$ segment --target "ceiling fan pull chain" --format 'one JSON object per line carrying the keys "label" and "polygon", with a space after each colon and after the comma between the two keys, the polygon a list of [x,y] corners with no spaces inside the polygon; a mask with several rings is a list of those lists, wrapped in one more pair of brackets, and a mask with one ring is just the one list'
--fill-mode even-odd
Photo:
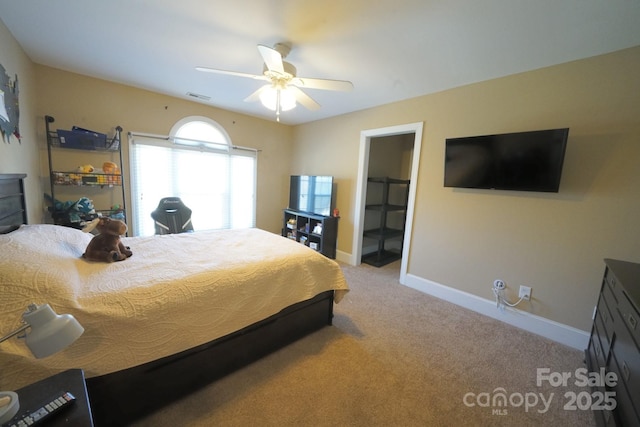
{"label": "ceiling fan pull chain", "polygon": [[278,89],[276,91],[276,121],[279,122],[280,122],[280,111],[281,107],[280,103],[281,91],[282,90]]}

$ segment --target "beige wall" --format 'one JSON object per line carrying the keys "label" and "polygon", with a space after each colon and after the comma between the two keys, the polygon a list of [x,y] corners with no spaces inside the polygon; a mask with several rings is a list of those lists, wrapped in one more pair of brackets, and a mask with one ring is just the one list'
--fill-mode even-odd
{"label": "beige wall", "polygon": [[38,178],[39,170],[39,162],[37,140],[35,132],[36,115],[35,110],[35,76],[34,67],[32,63],[12,36],[4,24],[0,20],[0,63],[5,69],[7,74],[13,82],[17,74],[19,94],[19,128],[22,138],[21,144],[13,135],[9,140],[0,140],[0,173],[26,173],[25,188],[27,196],[27,209],[29,222],[40,222],[42,218],[41,213],[41,204],[42,192]]}
{"label": "beige wall", "polygon": [[[589,330],[603,269],[603,258],[616,258],[640,262],[640,115],[640,47],[611,54],[476,84],[296,127],[293,167],[309,173],[334,174],[338,179],[338,203],[341,213],[338,250],[351,254],[360,131],[415,122],[425,122],[417,188],[417,195],[408,273],[491,300],[491,283],[500,277],[516,292],[519,285],[532,286],[533,301],[522,308],[540,316],[584,330]],[[443,187],[444,139],[451,137],[552,128],[570,127],[570,134],[560,192],[555,194],[452,189]],[[311,151],[318,152],[318,147],[325,148],[311,159],[307,154]]]}
{"label": "beige wall", "polygon": [[[239,114],[102,80],[87,77],[43,66],[36,66],[38,100],[36,109],[38,140],[43,165],[41,176],[48,183],[48,176],[44,116],[51,115],[56,119],[51,128],[69,129],[74,125],[113,135],[116,125],[123,127],[124,144],[125,174],[128,169],[128,147],[125,136],[129,132],[141,132],[166,135],[177,121],[188,116],[207,116],[224,127],[235,145],[257,148],[261,150],[258,157],[257,199],[257,227],[279,233],[282,225],[282,210],[288,199],[288,182],[292,134],[291,128],[276,123]],[[79,159],[74,164],[88,163]]]}

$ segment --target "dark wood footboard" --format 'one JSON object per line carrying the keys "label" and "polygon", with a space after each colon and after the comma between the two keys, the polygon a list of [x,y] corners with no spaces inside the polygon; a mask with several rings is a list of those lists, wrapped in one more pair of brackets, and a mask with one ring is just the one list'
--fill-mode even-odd
{"label": "dark wood footboard", "polygon": [[86,379],[95,425],[99,427],[106,426],[123,426],[151,413],[173,401],[178,399],[303,337],[332,323],[333,311],[333,291],[327,291],[309,300],[287,307],[277,314],[231,334],[183,352],[142,365],[102,376]]}

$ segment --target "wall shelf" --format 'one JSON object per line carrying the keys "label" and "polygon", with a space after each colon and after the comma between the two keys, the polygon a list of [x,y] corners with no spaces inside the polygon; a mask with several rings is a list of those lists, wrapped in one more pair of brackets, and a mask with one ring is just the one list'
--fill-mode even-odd
{"label": "wall shelf", "polygon": [[[113,137],[109,138],[105,135],[83,130],[72,131],[52,130],[49,125],[56,120],[51,116],[45,116],[50,185],[50,205],[49,210],[54,224],[79,228],[83,228],[86,222],[101,216],[108,216],[124,220],[126,208],[121,141],[122,128],[117,126]],[[107,163],[116,165],[116,173],[106,168],[88,172],[75,172],[68,162],[72,159],[81,158],[84,164],[91,163],[99,168]],[[93,200],[93,196],[102,200],[95,204],[93,211],[88,212],[76,210],[73,205],[67,205],[83,197]],[[61,197],[61,193],[72,200],[58,201],[55,197]],[[119,205],[119,209],[115,211],[111,208],[115,205]],[[105,199],[113,201],[107,205]]]}

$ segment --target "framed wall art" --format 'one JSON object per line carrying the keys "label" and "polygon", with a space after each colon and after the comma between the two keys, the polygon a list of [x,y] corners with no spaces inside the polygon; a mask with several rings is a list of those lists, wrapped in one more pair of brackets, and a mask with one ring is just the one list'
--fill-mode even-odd
{"label": "framed wall art", "polygon": [[0,131],[5,142],[9,142],[12,135],[16,137],[21,143],[21,138],[19,130],[19,122],[18,79],[17,74],[12,81],[1,64],[0,66]]}

